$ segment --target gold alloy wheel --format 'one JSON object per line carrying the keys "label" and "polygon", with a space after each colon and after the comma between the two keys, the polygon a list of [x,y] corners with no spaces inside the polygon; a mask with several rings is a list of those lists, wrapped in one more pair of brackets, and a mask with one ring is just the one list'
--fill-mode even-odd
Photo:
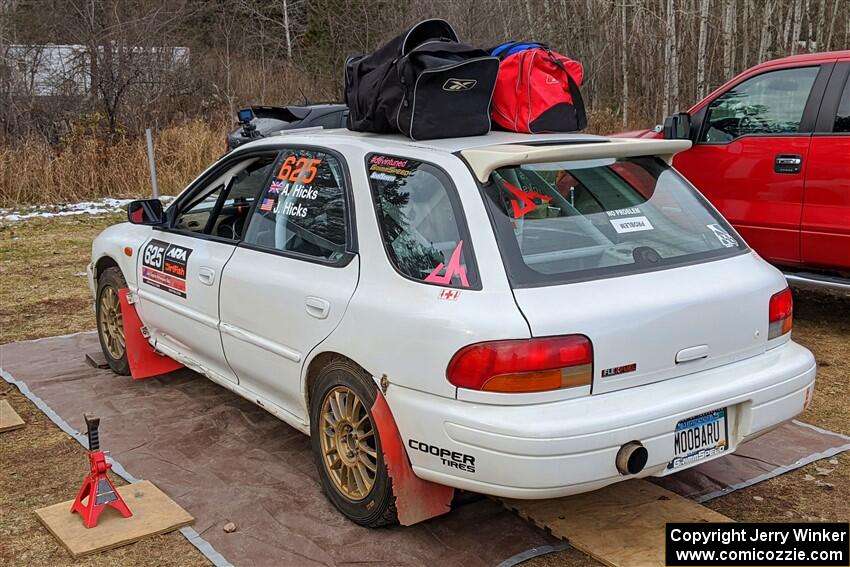
{"label": "gold alloy wheel", "polygon": [[320,443],[325,467],[338,490],[349,499],[356,501],[363,500],[369,494],[376,480],[378,462],[374,426],[365,406],[353,390],[345,386],[337,386],[327,393],[323,401],[321,411],[321,430]]}
{"label": "gold alloy wheel", "polygon": [[123,325],[123,320],[118,295],[113,287],[107,286],[103,288],[100,298],[99,320],[101,333],[104,345],[112,358],[119,361],[124,355],[125,351],[125,341]]}

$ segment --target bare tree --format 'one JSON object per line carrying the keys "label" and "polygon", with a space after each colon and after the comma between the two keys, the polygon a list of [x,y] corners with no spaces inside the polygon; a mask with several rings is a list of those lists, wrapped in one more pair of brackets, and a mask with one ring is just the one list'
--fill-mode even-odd
{"label": "bare tree", "polygon": [[629,81],[628,48],[627,5],[626,1],[622,0],[621,11],[621,34],[620,38],[621,42],[622,103],[622,121],[623,127],[627,127],[629,123]]}
{"label": "bare tree", "polygon": [[707,88],[706,83],[706,65],[707,53],[706,53],[708,37],[708,25],[710,6],[711,0],[700,0],[699,21],[699,32],[697,62],[697,75],[696,79],[697,85],[697,96],[701,98],[705,96]]}
{"label": "bare tree", "polygon": [[757,60],[760,62],[765,60],[770,56],[771,33],[771,21],[778,0],[765,0],[763,7],[761,28],[759,38],[759,47]]}
{"label": "bare tree", "polygon": [[730,77],[733,73],[735,54],[734,35],[734,31],[736,19],[736,0],[724,0],[723,21],[723,74]]}
{"label": "bare tree", "polygon": [[[102,131],[109,139],[137,133],[141,125],[165,124],[193,117],[220,119],[244,104],[274,104],[341,99],[341,69],[347,55],[369,52],[419,19],[441,16],[453,23],[465,43],[487,48],[508,40],[543,40],[556,50],[582,62],[586,71],[582,90],[595,124],[603,116],[612,129],[656,122],[666,113],[693,102],[750,65],[801,50],[848,49],[850,41],[850,3],[846,0],[469,0],[385,0],[381,2],[325,0],[0,0],[0,131],[6,140],[38,132],[54,142],[69,128],[102,119]],[[12,53],[34,55],[51,43],[50,49],[70,48],[75,54],[73,69],[57,69],[55,82],[63,97],[41,95],[28,85],[42,81],[43,63]],[[75,96],[74,85],[84,83],[89,92]]]}
{"label": "bare tree", "polygon": [[671,108],[678,103],[678,93],[679,85],[678,74],[679,70],[678,65],[678,51],[676,48],[676,15],[675,0],[666,0],[666,8],[665,47],[664,54],[666,74],[670,81],[665,81],[665,95],[662,110],[662,114],[666,115],[670,112]]}
{"label": "bare tree", "polygon": [[802,30],[802,16],[803,0],[795,0],[793,10],[793,14],[792,33],[790,50],[792,54],[795,54],[798,50],[800,38]]}

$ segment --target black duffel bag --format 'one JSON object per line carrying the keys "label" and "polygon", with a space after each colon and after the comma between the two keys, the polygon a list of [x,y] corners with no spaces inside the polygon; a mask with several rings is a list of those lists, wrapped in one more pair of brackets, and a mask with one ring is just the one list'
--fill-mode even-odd
{"label": "black duffel bag", "polygon": [[371,54],[348,58],[345,68],[345,99],[349,108],[348,128],[357,131],[384,133],[400,132],[414,139],[443,138],[486,134],[490,129],[490,104],[500,61],[485,51],[459,43],[455,32],[449,23],[441,19],[430,19],[418,23]]}

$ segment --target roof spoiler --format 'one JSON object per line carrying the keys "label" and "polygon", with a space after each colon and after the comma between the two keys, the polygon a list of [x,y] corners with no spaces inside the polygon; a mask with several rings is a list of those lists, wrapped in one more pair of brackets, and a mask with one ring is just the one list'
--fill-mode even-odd
{"label": "roof spoiler", "polygon": [[606,141],[551,144],[537,146],[518,144],[503,144],[463,150],[459,153],[465,158],[480,183],[486,183],[492,172],[500,167],[531,163],[540,163],[556,161],[633,157],[651,155],[659,156],[670,164],[674,155],[690,148],[692,144],[691,140],[651,140],[622,138]]}

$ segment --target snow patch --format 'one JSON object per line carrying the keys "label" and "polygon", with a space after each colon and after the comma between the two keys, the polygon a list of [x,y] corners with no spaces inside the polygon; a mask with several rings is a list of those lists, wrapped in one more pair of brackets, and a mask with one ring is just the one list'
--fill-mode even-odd
{"label": "snow patch", "polygon": [[[127,206],[134,199],[124,199],[104,198],[99,200],[57,205],[42,205],[19,209],[0,208],[0,222],[17,222],[37,218],[48,218],[79,215],[99,215],[119,213],[125,211]],[[164,205],[174,200],[174,196],[164,196],[160,198]]]}

